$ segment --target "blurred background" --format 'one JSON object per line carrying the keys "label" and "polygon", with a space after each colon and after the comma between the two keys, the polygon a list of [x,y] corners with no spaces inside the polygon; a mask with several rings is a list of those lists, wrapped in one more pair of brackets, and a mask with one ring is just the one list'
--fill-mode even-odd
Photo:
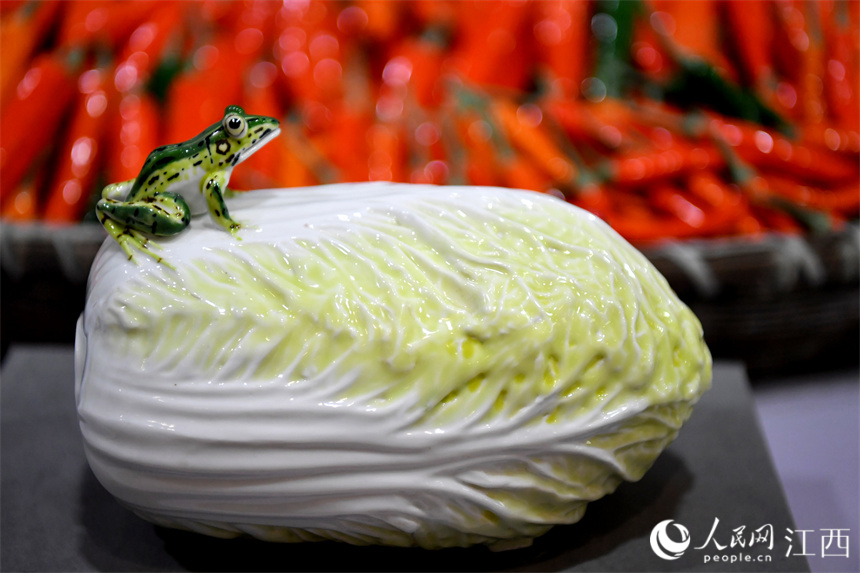
{"label": "blurred background", "polygon": [[[797,521],[841,528],[837,514],[857,505],[857,366],[860,361],[860,93],[860,2],[846,0],[422,1],[408,2],[359,1],[0,1],[0,334],[3,350],[16,343],[73,343],[75,322],[83,307],[89,266],[106,235],[94,219],[93,206],[105,184],[134,178],[152,148],[189,139],[221,117],[227,104],[281,119],[282,135],[234,170],[230,187],[240,190],[379,180],[447,185],[496,185],[552,194],[597,214],[646,254],[699,316],[715,358],[744,360],[753,379],[767,433],[782,473]],[[821,494],[821,474],[805,479],[812,465],[839,477],[823,486],[837,501],[831,507],[802,501]],[[797,420],[814,409],[813,421],[798,436]]]}
{"label": "blurred background", "polygon": [[857,216],[860,209],[860,98],[860,3],[840,0],[689,1],[377,1],[65,1],[1,0],[0,13],[0,190],[3,350],[13,341],[69,342],[84,299],[87,271],[104,234],[95,222],[93,206],[105,184],[134,179],[152,148],[186,140],[220,119],[227,104],[281,119],[284,134],[235,170],[230,187],[239,190],[375,180],[523,188],[553,194],[597,214],[647,254],[701,318],[715,356],[744,359],[755,374],[858,363],[860,309]]}

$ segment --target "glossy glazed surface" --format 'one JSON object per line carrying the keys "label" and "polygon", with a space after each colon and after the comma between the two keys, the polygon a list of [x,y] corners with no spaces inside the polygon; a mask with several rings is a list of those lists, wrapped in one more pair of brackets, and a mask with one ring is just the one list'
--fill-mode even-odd
{"label": "glossy glazed surface", "polygon": [[78,327],[78,408],[88,457],[97,476],[114,495],[148,520],[216,535],[247,534],[278,541],[330,538],[351,542],[434,547],[483,543],[515,545],[582,516],[587,502],[614,490],[620,481],[639,479],[675,434],[710,381],[710,358],[698,322],[643,256],[592,215],[546,195],[498,189],[363,184],[249,193],[231,203],[238,216],[253,225],[238,241],[204,218],[179,237],[162,241],[161,256],[177,270],[147,260],[136,267],[113,242],[106,242],[92,268],[86,311]]}

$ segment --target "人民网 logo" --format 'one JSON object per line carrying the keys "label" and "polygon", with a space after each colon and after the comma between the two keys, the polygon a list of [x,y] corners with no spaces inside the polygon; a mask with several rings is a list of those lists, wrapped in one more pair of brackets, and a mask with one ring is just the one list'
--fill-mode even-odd
{"label": "\u4eba\u6c11\u7f51 logo", "polygon": [[674,560],[679,558],[689,546],[691,542],[688,529],[684,526],[678,523],[674,523],[674,526],[680,534],[681,539],[678,541],[672,539],[669,535],[668,529],[670,524],[673,524],[673,520],[669,519],[658,523],[652,530],[650,538],[651,547],[655,554],[659,557],[666,560]]}

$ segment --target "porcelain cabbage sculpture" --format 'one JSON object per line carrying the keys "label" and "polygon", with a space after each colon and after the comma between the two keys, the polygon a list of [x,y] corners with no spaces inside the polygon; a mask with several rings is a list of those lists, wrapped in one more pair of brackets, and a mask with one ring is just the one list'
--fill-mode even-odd
{"label": "porcelain cabbage sculpture", "polygon": [[111,493],[138,515],[158,524],[227,537],[245,534],[272,541],[338,540],[353,543],[435,548],[483,543],[500,548],[525,544],[554,525],[579,521],[588,502],[613,491],[622,480],[638,480],[673,438],[710,382],[711,361],[698,321],[646,259],[597,218],[550,196],[503,189],[364,184],[247,193],[231,201],[231,212],[249,226],[238,241],[203,217],[192,221],[189,233],[163,241],[160,253],[176,270],[146,260],[138,267],[111,241],[104,243],[91,272],[86,309],[78,324],[76,397],[86,453],[95,475]]}

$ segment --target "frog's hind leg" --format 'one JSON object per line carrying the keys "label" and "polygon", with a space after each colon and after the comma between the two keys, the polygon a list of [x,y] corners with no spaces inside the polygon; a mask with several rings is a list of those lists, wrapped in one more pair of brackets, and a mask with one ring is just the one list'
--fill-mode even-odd
{"label": "frog's hind leg", "polygon": [[108,198],[101,198],[96,207],[98,218],[108,232],[117,242],[132,261],[134,248],[165,264],[162,258],[150,250],[148,246],[159,248],[155,242],[149,240],[146,235],[169,236],[179,233],[189,225],[191,213],[188,205],[180,195],[169,192],[164,192],[143,199],[132,201],[120,201]]}
{"label": "frog's hind leg", "polygon": [[170,192],[162,192],[150,197],[129,201],[120,201],[109,199],[101,199],[97,206],[97,210],[104,213],[113,220],[139,231],[155,236],[171,236],[183,231],[189,224],[191,215],[189,207],[181,195]]}
{"label": "frog's hind leg", "polygon": [[126,199],[136,180],[132,179],[122,182],[109,184],[103,188],[102,194],[102,198],[106,199],[121,200]]}

